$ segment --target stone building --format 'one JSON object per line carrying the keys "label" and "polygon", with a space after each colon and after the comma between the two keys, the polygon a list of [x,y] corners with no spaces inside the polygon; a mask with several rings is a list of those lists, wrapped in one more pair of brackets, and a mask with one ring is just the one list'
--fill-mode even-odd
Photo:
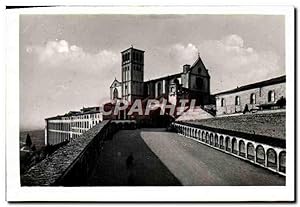
{"label": "stone building", "polygon": [[115,79],[111,85],[110,88],[110,96],[111,100],[121,99],[122,97],[122,83],[120,82],[115,78]]}
{"label": "stone building", "polygon": [[272,109],[285,108],[286,90],[286,76],[279,76],[281,77],[274,78],[267,80],[247,85],[242,86],[235,89],[230,90],[215,94],[216,100],[216,115],[225,115],[244,112],[249,111],[265,110]]}
{"label": "stone building", "polygon": [[64,115],[59,115],[54,117],[46,118],[45,121],[45,145],[55,145],[65,141],[71,141],[79,136],[83,133],[102,121],[103,119],[102,113],[100,111],[100,107],[92,107],[84,108],[84,107],[79,111],[71,111]]}
{"label": "stone building", "polygon": [[147,81],[144,81],[144,51],[132,47],[121,52],[122,56],[121,70],[122,74],[122,81],[114,80],[110,87],[111,100],[122,99],[126,100],[130,103],[133,103],[137,99],[153,98],[158,99],[165,97],[172,104],[176,105],[178,98],[192,99],[196,99],[196,104],[201,105],[209,104],[212,101],[210,93],[210,76],[208,71],[199,56],[192,66],[187,64],[183,66],[182,72],[176,74],[170,75]]}

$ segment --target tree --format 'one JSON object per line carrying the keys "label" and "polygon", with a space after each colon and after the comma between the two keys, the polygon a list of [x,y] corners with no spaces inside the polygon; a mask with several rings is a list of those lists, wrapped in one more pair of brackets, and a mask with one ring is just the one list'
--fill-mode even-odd
{"label": "tree", "polygon": [[32,151],[36,151],[36,148],[34,144],[31,148]]}
{"label": "tree", "polygon": [[282,95],[281,98],[276,102],[276,106],[277,104],[280,108],[284,108],[282,107],[286,106],[286,100]]}
{"label": "tree", "polygon": [[243,114],[247,113],[248,111],[249,113],[248,105],[246,103],[244,110],[243,109]]}
{"label": "tree", "polygon": [[26,141],[26,145],[30,147],[31,147],[32,143],[31,138],[29,134],[27,134]]}

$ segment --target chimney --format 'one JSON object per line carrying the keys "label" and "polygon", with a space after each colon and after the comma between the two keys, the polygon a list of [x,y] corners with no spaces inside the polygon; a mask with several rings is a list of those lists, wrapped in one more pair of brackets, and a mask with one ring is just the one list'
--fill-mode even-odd
{"label": "chimney", "polygon": [[183,66],[183,72],[186,73],[187,73],[190,68],[190,65],[186,64]]}

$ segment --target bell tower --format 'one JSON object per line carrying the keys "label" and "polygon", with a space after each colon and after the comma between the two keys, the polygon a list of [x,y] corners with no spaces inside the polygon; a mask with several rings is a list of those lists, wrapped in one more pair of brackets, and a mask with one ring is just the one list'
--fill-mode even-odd
{"label": "bell tower", "polygon": [[141,99],[143,98],[144,71],[144,51],[137,49],[133,48],[133,46],[130,47],[122,52],[121,51],[122,57],[122,99],[126,99],[129,103],[133,103],[136,99]]}

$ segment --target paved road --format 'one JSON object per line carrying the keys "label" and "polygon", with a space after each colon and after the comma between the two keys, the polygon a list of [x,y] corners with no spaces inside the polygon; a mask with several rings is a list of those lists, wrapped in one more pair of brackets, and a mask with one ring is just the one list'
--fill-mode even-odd
{"label": "paved road", "polygon": [[[209,147],[198,142],[170,132],[167,132],[163,129],[141,129],[139,130],[123,130],[116,133],[112,140],[108,141],[105,145],[103,150],[102,157],[98,160],[97,167],[94,174],[91,178],[89,185],[145,185],[149,186],[154,185],[205,185],[222,185],[285,185],[285,178],[260,167],[254,165]],[[134,159],[134,165],[128,169],[126,167],[126,159],[132,151]]]}

